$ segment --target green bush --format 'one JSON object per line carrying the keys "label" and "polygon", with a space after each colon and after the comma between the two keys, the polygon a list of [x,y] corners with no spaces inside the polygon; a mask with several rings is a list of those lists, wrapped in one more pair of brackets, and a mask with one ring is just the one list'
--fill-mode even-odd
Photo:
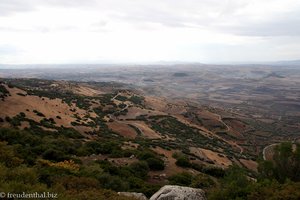
{"label": "green bush", "polygon": [[191,164],[189,159],[185,154],[179,153],[175,153],[171,156],[174,156],[172,157],[176,159],[175,165],[176,164],[178,166],[186,168],[189,167],[191,167]]}
{"label": "green bush", "polygon": [[294,144],[296,148],[293,151],[292,143],[288,142],[284,142],[286,143],[282,143],[274,148],[274,153],[273,160],[271,161],[261,161],[260,160],[258,169],[260,173],[260,177],[262,178],[275,179],[281,183],[283,183],[288,179],[296,182],[300,181],[300,144],[298,143]]}
{"label": "green bush", "polygon": [[188,158],[184,157],[180,157],[180,159],[179,157],[175,163],[177,166],[184,167],[190,167],[191,165]]}
{"label": "green bush", "polygon": [[68,157],[68,156],[64,154],[64,152],[54,149],[49,149],[45,151],[42,155],[43,158],[47,160],[55,161],[59,161],[57,162],[67,160],[71,157]]}
{"label": "green bush", "polygon": [[164,162],[162,159],[156,158],[148,158],[146,161],[148,165],[151,170],[164,170],[165,167]]}
{"label": "green bush", "polygon": [[115,99],[119,100],[120,101],[126,101],[128,98],[125,96],[118,95]]}
{"label": "green bush", "polygon": [[15,153],[14,148],[11,146],[7,145],[7,142],[0,142],[0,163],[2,163],[7,167],[15,167],[20,165],[23,161],[23,160],[16,156]]}
{"label": "green bush", "polygon": [[142,161],[138,161],[140,162],[135,162],[131,164],[130,165],[129,167],[132,172],[133,173],[138,177],[142,179],[145,179],[146,178],[149,171],[149,167],[147,163],[148,162]]}
{"label": "green bush", "polygon": [[128,99],[128,100],[135,104],[139,105],[143,105],[142,104],[144,100],[144,98],[139,96],[134,95],[132,96]]}
{"label": "green bush", "polygon": [[172,185],[189,186],[192,182],[193,177],[192,174],[185,172],[181,172],[183,173],[179,173],[175,175],[169,177],[168,179],[170,184]]}
{"label": "green bush", "polygon": [[194,188],[203,188],[203,189],[207,188],[211,188],[215,186],[216,184],[214,180],[207,175],[205,174],[198,174],[197,176],[193,177],[193,178],[192,182],[190,186]]}

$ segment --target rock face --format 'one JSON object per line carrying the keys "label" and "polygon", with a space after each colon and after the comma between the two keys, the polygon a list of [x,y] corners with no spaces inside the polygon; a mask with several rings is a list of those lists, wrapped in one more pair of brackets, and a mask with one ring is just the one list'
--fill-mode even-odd
{"label": "rock face", "polygon": [[129,192],[118,192],[119,195],[123,196],[130,197],[134,198],[138,200],[148,200],[148,199],[143,193]]}
{"label": "rock face", "polygon": [[167,185],[163,187],[150,198],[150,200],[206,200],[205,193],[202,189],[198,189],[194,188],[177,186],[171,185]]}

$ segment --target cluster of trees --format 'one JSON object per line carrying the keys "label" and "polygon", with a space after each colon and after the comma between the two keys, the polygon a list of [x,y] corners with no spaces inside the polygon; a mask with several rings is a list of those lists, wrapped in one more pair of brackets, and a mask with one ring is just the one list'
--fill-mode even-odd
{"label": "cluster of trees", "polygon": [[[198,170],[200,174],[196,175],[186,172],[180,173],[168,178],[170,184],[201,188],[206,190],[209,200],[220,200],[229,199],[240,200],[244,199],[249,200],[281,200],[285,199],[294,200],[300,199],[300,144],[282,143],[274,148],[274,153],[273,160],[269,161],[263,160],[259,160],[259,164],[258,171],[255,178],[251,178],[248,171],[235,165],[226,170],[225,171],[219,168],[209,167],[202,167]],[[172,156],[177,159],[176,164],[181,167],[190,168],[194,168],[186,155],[177,153]]]}
{"label": "cluster of trees", "polygon": [[[57,192],[65,199],[86,199],[85,194],[100,198],[121,199],[114,191],[128,191],[141,192],[150,196],[162,186],[147,183],[149,170],[163,170],[165,166],[163,159],[157,154],[144,146],[137,149],[122,149],[118,140],[104,139],[100,141],[92,141],[84,142],[80,139],[70,139],[62,135],[51,135],[47,132],[35,132],[10,129],[0,129],[0,166],[0,189],[5,192],[34,191],[46,191]],[[169,183],[179,185],[201,188],[207,190],[208,198],[212,200],[227,199],[300,199],[300,178],[299,174],[300,158],[300,144],[283,143],[274,149],[274,159],[270,161],[260,161],[256,181],[249,177],[248,172],[236,166],[232,166],[226,171],[216,168],[199,167],[199,175],[191,174],[186,172],[177,174],[168,178]],[[129,157],[134,154],[139,160],[127,165],[119,166],[106,160],[94,161],[83,164],[78,157],[92,154],[104,154],[110,157]],[[174,154],[178,166],[196,169],[184,154]]]}
{"label": "cluster of trees", "polygon": [[216,185],[216,181],[215,181],[209,176],[205,174],[201,173],[197,175],[192,175],[191,173],[185,172],[181,172],[183,173],[179,173],[168,178],[170,184],[175,185],[187,186],[195,188],[199,188],[206,189],[217,186]]}
{"label": "cluster of trees", "polygon": [[[96,199],[131,200],[134,199],[120,196],[115,192],[102,188],[100,182],[101,179],[90,178],[97,170],[104,171],[99,167],[89,166],[83,169],[75,171],[65,167],[64,165],[69,165],[73,162],[65,162],[60,165],[51,165],[43,166],[38,163],[33,166],[26,165],[23,159],[19,157],[18,153],[16,151],[14,146],[9,145],[5,142],[0,142],[0,188],[1,192],[9,193],[22,193],[24,190],[27,193],[41,193],[45,192],[56,193],[59,199],[74,200]],[[81,176],[84,172],[86,176]]]}
{"label": "cluster of trees", "polygon": [[[0,172],[3,168],[3,173],[10,170],[21,169],[31,173],[35,178],[31,189],[24,186],[20,187],[12,184],[8,179],[2,179],[0,183],[0,190],[5,191],[14,192],[21,188],[21,191],[41,191],[35,188],[38,187],[45,191],[53,191],[59,188],[59,191],[65,195],[80,193],[85,190],[89,191],[92,195],[93,191],[99,196],[104,198],[97,199],[105,199],[103,195],[98,193],[103,191],[113,197],[116,193],[106,191],[106,190],[142,192],[147,195],[150,196],[161,187],[158,185],[153,185],[146,182],[150,170],[163,170],[165,166],[164,162],[160,156],[148,148],[128,149],[121,149],[122,143],[122,139],[119,140],[107,138],[101,138],[101,140],[85,141],[81,138],[70,139],[69,137],[62,134],[56,134],[39,129],[35,129],[23,130],[0,128],[0,141],[6,141],[0,143]],[[134,155],[139,159],[131,164],[123,166],[119,166],[106,160],[98,161],[93,161],[83,164],[79,157],[82,156],[89,156],[94,154],[96,155],[101,154],[111,158],[121,157],[124,158]],[[10,176],[4,173],[2,177]],[[21,186],[24,182],[17,182]],[[26,177],[22,177],[22,181],[26,179]],[[13,179],[10,181],[17,181]]]}
{"label": "cluster of trees", "polygon": [[257,180],[255,181],[248,177],[246,171],[236,166],[234,166],[228,169],[224,177],[221,181],[221,185],[210,192],[209,199],[213,200],[230,199],[266,200],[279,200],[284,199],[295,200],[300,199],[300,144],[294,144],[287,142],[289,143],[283,143],[277,146],[274,151],[273,161],[268,161],[260,160],[258,169]]}
{"label": "cluster of trees", "polygon": [[220,178],[224,177],[225,173],[224,169],[219,167],[210,166],[206,166],[202,164],[194,163],[196,162],[191,162],[189,157],[185,154],[176,152],[171,156],[176,159],[176,160],[175,164],[180,167],[187,168],[191,168],[198,171],[199,172],[209,175],[213,177]]}
{"label": "cluster of trees", "polygon": [[5,86],[0,83],[0,98],[3,99],[5,98],[3,97],[7,97],[5,96],[9,95],[9,91],[5,88]]}
{"label": "cluster of trees", "polygon": [[[147,121],[151,126],[152,129],[164,135],[169,135],[172,137],[177,138],[175,142],[164,144],[164,146],[168,146],[171,148],[180,148],[178,149],[188,148],[191,146],[195,146],[204,147],[210,149],[213,147],[220,147],[227,149],[233,149],[229,145],[224,142],[220,140],[214,139],[207,137],[200,133],[198,129],[194,128],[183,123],[179,121],[175,118],[171,116],[149,116]],[[237,152],[225,152],[229,155],[234,155],[238,156]]]}
{"label": "cluster of trees", "polygon": [[128,99],[128,100],[137,105],[143,105],[144,99],[144,97],[134,95],[132,96]]}
{"label": "cluster of trees", "polygon": [[149,168],[150,169],[155,171],[164,170],[165,166],[164,161],[156,154],[150,151],[145,151],[140,153],[139,152],[138,157],[139,159],[146,162]]}
{"label": "cluster of trees", "polygon": [[300,182],[300,144],[298,143],[293,144],[289,142],[287,142],[279,145],[275,147],[274,151],[273,160],[271,161],[261,161],[258,169],[260,173],[260,178],[263,179],[265,178],[270,179],[274,179],[281,183],[283,183],[288,179],[295,182]]}

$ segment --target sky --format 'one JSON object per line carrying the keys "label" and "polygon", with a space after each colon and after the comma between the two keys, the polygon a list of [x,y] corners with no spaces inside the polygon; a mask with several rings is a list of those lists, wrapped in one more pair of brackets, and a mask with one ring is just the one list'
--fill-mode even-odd
{"label": "sky", "polygon": [[144,63],[164,61],[169,62],[193,62],[210,63],[243,62],[256,62],[300,59],[300,0],[294,0],[0,0],[0,64],[59,64],[82,63]]}

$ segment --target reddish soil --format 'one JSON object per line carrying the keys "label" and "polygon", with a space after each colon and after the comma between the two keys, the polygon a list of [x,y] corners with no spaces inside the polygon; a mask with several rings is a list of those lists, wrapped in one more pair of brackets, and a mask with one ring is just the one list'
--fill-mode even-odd
{"label": "reddish soil", "polygon": [[151,139],[157,139],[161,138],[161,137],[160,133],[158,133],[151,129],[145,122],[141,121],[126,121],[127,124],[130,124],[136,127],[141,131],[143,136]]}
{"label": "reddish soil", "polygon": [[224,154],[215,152],[207,149],[191,147],[191,152],[200,157],[203,157],[208,159],[214,162],[215,164],[216,165],[220,167],[227,167],[231,165],[232,165],[231,159],[230,161]]}
{"label": "reddish soil", "polygon": [[[50,99],[46,97],[41,98],[37,96],[27,95],[25,91],[17,88],[7,88],[11,95],[5,98],[4,102],[1,102],[0,107],[0,117],[5,118],[6,116],[13,117],[17,115],[21,112],[24,112],[27,118],[31,119],[38,122],[45,117],[38,116],[33,110],[40,112],[45,115],[46,118],[53,118],[57,126],[73,127],[70,122],[74,122],[76,119],[74,116],[76,113],[79,117],[84,118],[84,116],[88,114],[95,117],[95,113],[87,113],[87,111],[81,109],[75,106],[74,104],[70,106],[68,104],[64,103],[59,99]],[[22,123],[21,128],[25,128],[27,126]],[[93,129],[86,127],[86,131],[90,131]],[[22,96],[18,95],[18,93],[22,94],[27,96]],[[61,118],[60,120],[55,116],[60,116]],[[76,129],[76,125],[74,128]]]}
{"label": "reddish soil", "polygon": [[115,121],[113,122],[108,122],[107,124],[109,128],[121,135],[128,138],[135,138],[137,135],[136,131],[134,129],[127,125],[127,124]]}
{"label": "reddish soil", "polygon": [[239,161],[247,168],[253,171],[256,171],[257,172],[258,163],[254,161],[250,160],[240,159]]}

